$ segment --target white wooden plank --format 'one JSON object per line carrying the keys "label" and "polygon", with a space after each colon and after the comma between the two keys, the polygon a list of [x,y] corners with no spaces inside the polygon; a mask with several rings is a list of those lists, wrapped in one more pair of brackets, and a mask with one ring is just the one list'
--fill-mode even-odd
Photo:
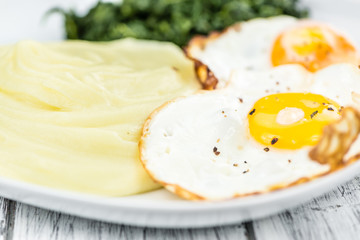
{"label": "white wooden plank", "polygon": [[278,215],[253,222],[256,239],[260,240],[265,239],[272,239],[272,236],[276,236],[276,239],[298,239],[317,240],[346,239],[348,240],[360,238],[360,178],[356,177],[355,179],[343,185],[336,188],[324,196],[317,198],[306,204]]}
{"label": "white wooden plank", "polygon": [[4,240],[11,239],[13,231],[13,220],[15,208],[15,202],[2,198],[0,198],[0,240]]}
{"label": "white wooden plank", "polygon": [[99,239],[127,239],[131,240],[135,239],[197,239],[230,239],[247,239],[246,232],[244,225],[189,230],[185,229],[164,229],[142,228],[113,224],[90,220],[58,213],[41,209],[27,205],[18,203],[16,210],[13,239],[16,240],[31,240],[35,239],[40,240],[53,240],[57,239],[72,240],[79,240],[84,239],[88,240]]}
{"label": "white wooden plank", "polygon": [[90,239],[88,240],[97,239],[117,239],[122,234],[121,230],[121,226],[94,221],[78,218],[49,211],[37,208],[22,204],[18,204],[16,210],[13,239],[29,240],[36,239],[40,240],[42,239],[46,240],[55,239]]}
{"label": "white wooden plank", "polygon": [[7,221],[6,217],[8,206],[8,200],[3,199],[5,198],[0,198],[0,238],[1,240],[4,239],[4,235],[6,235],[7,229]]}

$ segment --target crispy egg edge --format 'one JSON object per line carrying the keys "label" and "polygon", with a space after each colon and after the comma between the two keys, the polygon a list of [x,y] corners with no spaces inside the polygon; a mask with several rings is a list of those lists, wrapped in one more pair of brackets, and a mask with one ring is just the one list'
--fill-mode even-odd
{"label": "crispy egg edge", "polygon": [[193,51],[197,49],[204,50],[207,44],[217,39],[229,31],[233,30],[237,32],[240,32],[242,28],[242,24],[247,21],[239,22],[232,25],[228,27],[221,31],[214,31],[207,35],[197,35],[192,38],[189,42],[183,49],[186,56],[195,63],[195,72],[198,79],[202,85],[204,89],[208,90],[212,90],[216,89],[216,87],[219,81],[209,67],[198,59],[193,56]]}

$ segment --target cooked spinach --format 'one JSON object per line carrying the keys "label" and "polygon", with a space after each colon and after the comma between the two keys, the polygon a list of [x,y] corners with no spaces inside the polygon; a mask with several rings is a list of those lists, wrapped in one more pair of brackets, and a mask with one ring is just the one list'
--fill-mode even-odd
{"label": "cooked spinach", "polygon": [[309,11],[298,6],[298,0],[123,0],[122,2],[114,3],[100,1],[87,12],[83,17],[72,10],[66,10],[59,8],[50,9],[50,13],[58,12],[64,16],[66,34],[68,39],[81,39],[93,41],[105,41],[128,37],[166,41],[171,41],[181,46],[185,45],[192,36],[199,34],[207,34],[212,31],[221,30],[236,22],[257,17],[266,17],[283,14],[290,15],[297,17],[306,17]]}

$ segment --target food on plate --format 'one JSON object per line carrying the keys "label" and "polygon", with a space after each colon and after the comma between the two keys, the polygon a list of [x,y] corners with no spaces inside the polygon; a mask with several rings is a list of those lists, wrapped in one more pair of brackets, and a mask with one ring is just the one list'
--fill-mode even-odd
{"label": "food on plate", "polygon": [[328,125],[324,127],[323,134],[316,147],[309,152],[309,156],[320,163],[325,163],[329,164],[333,168],[339,167],[339,163],[342,164],[344,158],[348,163],[358,160],[360,157],[359,151],[360,147],[360,139],[357,137],[360,133],[360,116],[358,111],[353,108],[344,108],[342,113],[343,117],[337,122],[333,124]]}
{"label": "food on plate", "polygon": [[199,78],[206,89],[223,88],[227,83],[233,70],[240,69],[251,71],[263,71],[279,65],[296,63],[302,65],[309,71],[314,72],[332,64],[339,63],[351,63],[357,65],[360,63],[358,54],[353,44],[345,36],[322,23],[313,22],[308,20],[301,20],[288,16],[280,16],[276,17],[257,19],[238,23],[230,27],[221,33],[214,33],[206,37],[197,36],[191,40],[186,49],[187,55],[196,62],[196,70]]}
{"label": "food on plate", "polygon": [[245,72],[240,70],[233,73],[227,88],[214,91],[205,91],[183,98],[179,98],[168,103],[153,112],[145,123],[139,147],[141,159],[146,169],[153,178],[169,190],[187,199],[196,200],[219,200],[268,192],[298,184],[330,173],[360,158],[360,141],[358,137],[360,130],[360,116],[358,112],[360,101],[360,70],[352,64],[334,64],[312,74],[299,64],[278,66],[263,72]]}
{"label": "food on plate", "polygon": [[56,43],[41,43],[30,41],[25,41],[0,48],[0,176],[7,177],[56,188],[110,196],[120,196],[139,193],[161,187],[152,181],[143,168],[139,160],[138,147],[142,126],[149,114],[157,107],[176,96],[180,96],[192,93],[200,87],[193,70],[193,64],[178,47],[170,43],[126,39],[105,43],[93,43],[82,41],[68,41]]}
{"label": "food on plate", "polygon": [[257,17],[266,17],[285,14],[297,17],[307,17],[307,10],[298,6],[298,0],[268,0],[264,1],[232,0],[203,0],[181,1],[157,0],[118,0],[111,3],[100,1],[94,6],[83,16],[71,10],[64,10],[57,7],[49,12],[60,12],[64,17],[64,24],[66,33],[68,39],[80,39],[94,41],[105,41],[128,37],[166,41],[170,41],[175,43],[180,46],[184,46],[195,34],[201,34],[203,35],[215,30],[220,30],[238,21],[246,20]]}

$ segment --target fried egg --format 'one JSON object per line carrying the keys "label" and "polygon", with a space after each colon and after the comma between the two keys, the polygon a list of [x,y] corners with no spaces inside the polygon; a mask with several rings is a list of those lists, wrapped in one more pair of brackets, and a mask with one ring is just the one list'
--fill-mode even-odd
{"label": "fried egg", "polygon": [[360,114],[354,109],[360,107],[357,98],[360,92],[360,70],[350,64],[336,64],[312,74],[299,65],[286,65],[277,67],[265,72],[234,72],[227,88],[214,91],[202,91],[197,94],[171,101],[153,112],[145,123],[139,147],[141,160],[145,168],[153,179],[183,198],[195,200],[221,200],[236,197],[268,192],[304,182],[329,173],[359,158],[360,141],[356,139],[360,131]]}
{"label": "fried egg", "polygon": [[214,33],[207,37],[196,37],[192,39],[186,49],[187,55],[196,62],[196,71],[200,80],[203,84],[205,89],[221,88],[225,87],[230,77],[231,72],[235,69],[241,69],[247,71],[264,71],[276,66],[287,64],[300,64],[309,71],[314,72],[335,63],[346,63],[359,64],[359,60],[356,49],[348,38],[322,23],[313,22],[308,20],[301,20],[288,16],[280,16],[263,19],[256,19],[245,22],[235,24],[221,33]]}

